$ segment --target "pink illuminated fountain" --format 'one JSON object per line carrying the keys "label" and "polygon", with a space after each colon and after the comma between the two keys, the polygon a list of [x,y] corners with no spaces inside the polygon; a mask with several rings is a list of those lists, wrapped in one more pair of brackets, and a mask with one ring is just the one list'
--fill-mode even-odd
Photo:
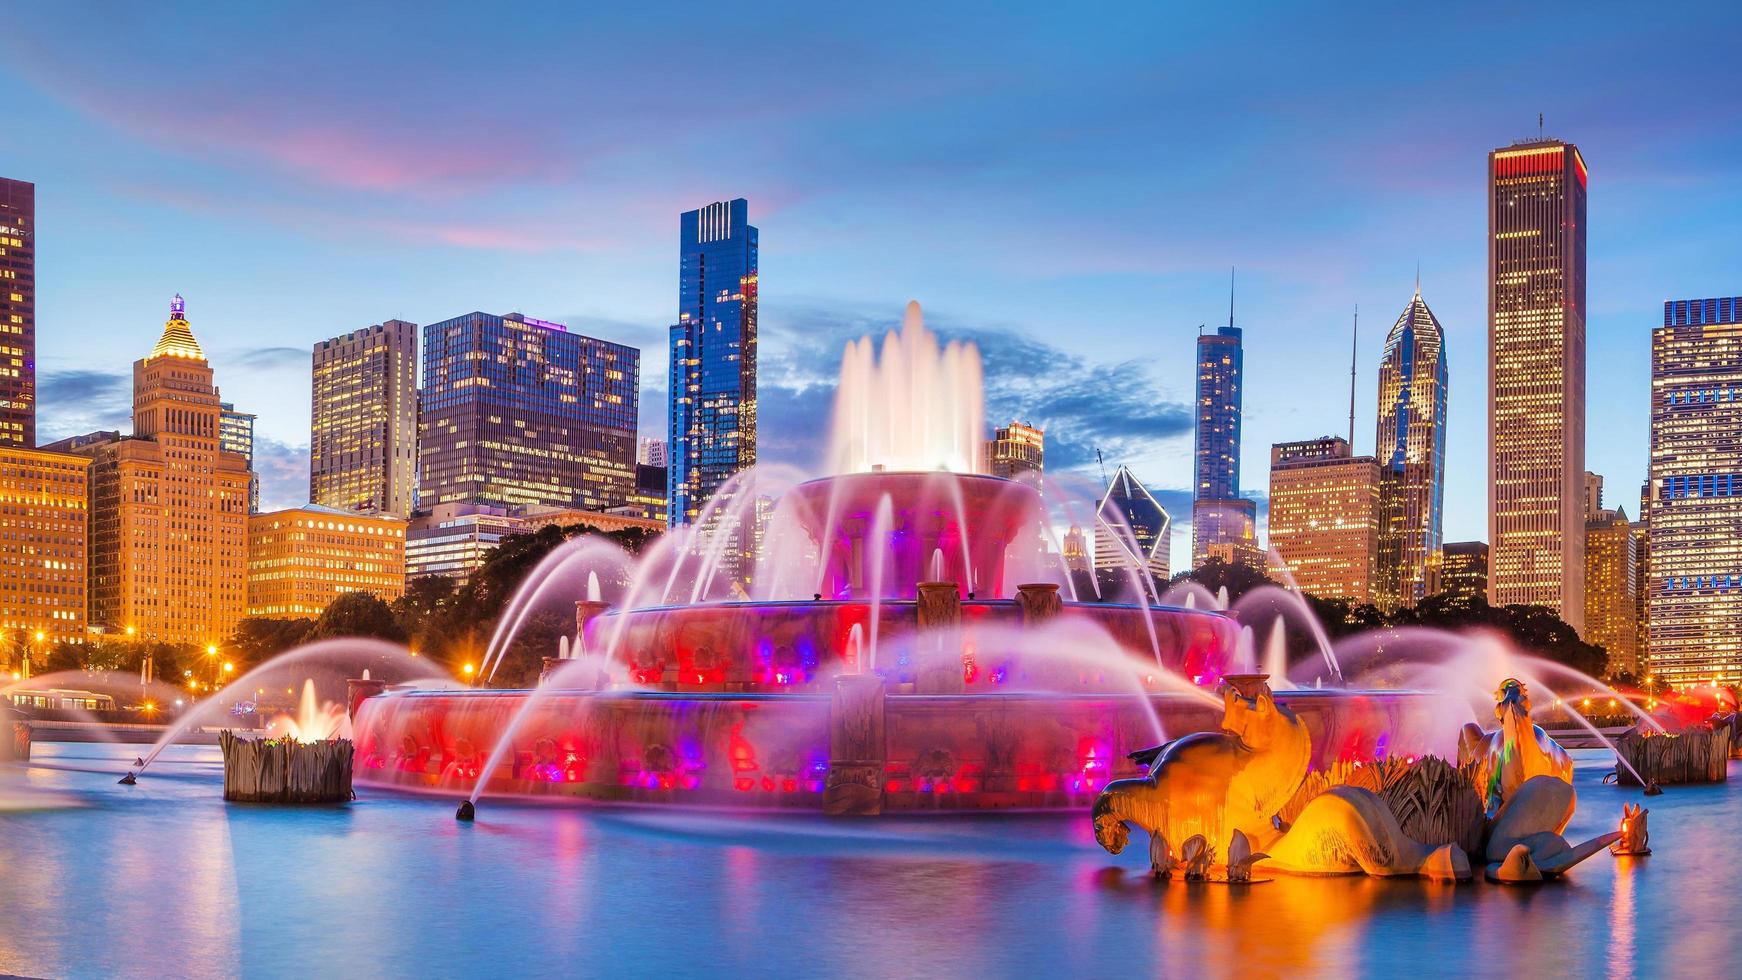
{"label": "pink illuminated fountain", "polygon": [[[828,477],[805,480],[754,470],[735,479],[692,526],[675,529],[626,575],[595,575],[583,546],[551,558],[522,589],[565,592],[576,608],[575,657],[556,656],[537,690],[386,691],[354,705],[359,780],[469,795],[463,817],[482,794],[518,794],[657,804],[730,805],[866,814],[905,810],[1083,807],[1111,779],[1139,771],[1126,755],[1187,731],[1215,728],[1222,711],[1214,688],[1232,665],[1239,625],[1227,613],[1138,603],[1069,602],[1060,594],[1069,574],[1048,543],[1047,509],[1035,486],[979,474],[984,429],[979,352],[970,344],[940,344],[911,303],[900,331],[848,345],[835,407]],[[1411,745],[1411,694],[1298,689],[1280,694],[1328,751],[1379,754]]]}

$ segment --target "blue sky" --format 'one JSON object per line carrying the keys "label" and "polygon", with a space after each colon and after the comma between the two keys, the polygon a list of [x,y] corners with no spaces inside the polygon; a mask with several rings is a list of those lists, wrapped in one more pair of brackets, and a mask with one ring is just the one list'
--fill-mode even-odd
{"label": "blue sky", "polygon": [[663,429],[664,328],[675,312],[677,213],[711,200],[744,195],[762,235],[763,447],[772,459],[810,461],[840,342],[855,331],[892,326],[913,297],[941,333],[978,338],[988,354],[991,409],[1048,427],[1054,466],[1091,468],[1096,446],[1162,491],[1187,487],[1192,343],[1198,324],[1225,320],[1228,266],[1237,266],[1248,371],[1243,487],[1263,491],[1270,442],[1345,430],[1349,311],[1363,308],[1356,449],[1371,451],[1378,345],[1409,298],[1418,261],[1424,296],[1447,329],[1451,382],[1446,538],[1485,536],[1485,152],[1537,130],[1579,142],[1590,167],[1589,462],[1631,514],[1645,469],[1649,338],[1664,299],[1742,293],[1742,84],[1722,49],[1742,33],[1742,7],[1584,5],[1190,5],[801,5],[658,10],[357,5],[28,5],[9,12],[0,61],[7,122],[0,174],[38,182],[39,363],[43,438],[125,423],[129,364],[154,342],[172,293],[181,291],[227,398],[258,414],[268,505],[298,503],[306,487],[308,347],[317,340],[396,316],[424,324],[476,309],[538,315],[644,349],[642,427]]}

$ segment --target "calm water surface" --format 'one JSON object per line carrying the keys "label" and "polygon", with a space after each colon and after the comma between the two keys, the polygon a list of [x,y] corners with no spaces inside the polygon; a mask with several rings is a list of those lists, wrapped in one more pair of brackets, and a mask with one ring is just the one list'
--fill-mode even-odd
{"label": "calm water surface", "polygon": [[[1086,816],[933,817],[846,822],[799,816],[744,816],[522,805],[486,800],[475,826],[455,823],[452,801],[368,790],[350,807],[298,810],[223,804],[216,748],[172,748],[134,788],[114,784],[139,747],[39,744],[32,767],[0,770],[0,972],[45,976],[497,976],[690,975],[981,976],[1488,974],[1528,972],[1561,976],[1732,975],[1742,950],[1742,920],[1734,900],[1742,851],[1742,783],[1673,789],[1648,802],[1655,855],[1646,859],[1593,858],[1559,883],[1530,888],[1337,878],[1287,878],[1242,888],[1151,881],[1141,843],[1115,858],[1095,847]],[[1617,825],[1622,802],[1639,794],[1599,785],[1604,755],[1580,752],[1580,812],[1567,836],[1582,839]]]}

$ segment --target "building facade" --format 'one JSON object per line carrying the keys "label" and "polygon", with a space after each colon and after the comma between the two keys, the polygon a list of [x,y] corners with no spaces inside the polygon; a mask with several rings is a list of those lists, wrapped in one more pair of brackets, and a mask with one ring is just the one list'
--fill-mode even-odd
{"label": "building facade", "polygon": [[1022,422],[1012,421],[1009,425],[995,429],[992,439],[987,444],[986,456],[989,474],[1007,479],[1016,479],[1024,473],[1032,473],[1037,477],[1044,472],[1044,431]]}
{"label": "building facade", "polygon": [[1742,682],[1742,296],[1665,302],[1663,325],[1653,330],[1648,531],[1648,670],[1671,685]]}
{"label": "building facade", "polygon": [[1488,569],[1489,549],[1486,542],[1470,541],[1445,543],[1442,548],[1440,587],[1441,594],[1472,600],[1478,597],[1486,599],[1488,592]]}
{"label": "building facade", "polygon": [[260,481],[254,466],[254,429],[257,418],[255,414],[237,411],[233,403],[223,401],[220,405],[220,448],[224,451],[240,455],[246,460],[249,471],[249,513],[257,513],[259,509],[260,493]]}
{"label": "building facade", "polygon": [[670,328],[670,411],[668,451],[669,519],[673,526],[696,522],[705,503],[736,473],[755,464],[757,457],[757,389],[758,229],[748,224],[748,204],[742,198],[683,213],[680,218],[680,274],[677,322]]}
{"label": "building facade", "polygon": [[1232,311],[1229,325],[1198,336],[1196,347],[1196,395],[1194,445],[1193,565],[1200,566],[1211,557],[1248,562],[1255,553],[1255,505],[1239,499],[1239,457],[1242,408],[1243,363],[1242,330],[1233,324]]}
{"label": "building facade", "polygon": [[473,504],[441,504],[411,520],[407,529],[405,550],[406,574],[409,579],[438,574],[453,579],[457,587],[463,586],[482,565],[488,553],[507,537],[528,532],[529,525],[520,518],[508,515],[506,508]]}
{"label": "building facade", "polygon": [[0,177],[0,447],[32,447],[36,446],[35,419],[36,397],[35,372],[36,351],[35,336],[36,315],[35,256],[35,184]]}
{"label": "building facade", "polygon": [[0,445],[0,660],[8,673],[20,670],[24,652],[39,664],[47,643],[84,642],[87,622],[88,457]]}
{"label": "building facade", "polygon": [[1270,470],[1268,544],[1300,591],[1325,598],[1343,598],[1356,605],[1374,603],[1381,517],[1379,465],[1372,456],[1354,457],[1346,439],[1330,437],[1272,445]]}
{"label": "building facade", "polygon": [[1443,328],[1421,297],[1418,285],[1415,294],[1388,334],[1380,367],[1375,458],[1378,463],[1380,513],[1375,601],[1384,612],[1410,606],[1439,591],[1439,562],[1443,540],[1443,509],[1448,375]]}
{"label": "building facade", "polygon": [[399,320],[390,320],[315,344],[312,357],[309,500],[318,505],[354,512],[409,518],[416,505],[418,458],[417,324]]}
{"label": "building facade", "polygon": [[568,332],[563,325],[514,314],[498,316],[476,312],[425,327],[421,418],[419,428],[419,509],[454,503],[475,503],[490,506],[548,505],[601,511],[624,504],[634,489],[639,352],[633,348]]}
{"label": "building facade", "polygon": [[666,439],[651,437],[643,437],[638,441],[636,464],[657,467],[663,470],[668,466],[668,443]]}
{"label": "building facade", "polygon": [[221,403],[210,366],[189,327],[182,298],[177,295],[162,335],[149,356],[134,363],[133,432],[128,438],[91,440],[75,451],[90,457],[89,610],[91,625],[153,641],[203,646],[224,641],[246,613],[249,472],[244,458],[221,448]]}
{"label": "building facade", "polygon": [[1582,634],[1584,598],[1583,474],[1585,445],[1587,169],[1576,145],[1541,139],[1493,151],[1489,157],[1489,484],[1490,602],[1497,604],[1546,605]]}
{"label": "building facade", "polygon": [[1121,465],[1114,474],[1096,509],[1094,566],[1105,595],[1110,587],[1121,588],[1133,571],[1146,572],[1162,583],[1170,577],[1171,517],[1127,467]]}
{"label": "building facade", "polygon": [[1585,625],[1584,640],[1603,647],[1608,654],[1607,673],[1639,675],[1636,596],[1637,552],[1634,533],[1623,509],[1599,509],[1586,520]]}
{"label": "building facade", "polygon": [[284,618],[317,618],[333,600],[348,593],[364,592],[388,602],[403,595],[406,577],[405,550],[406,521],[394,517],[367,515],[315,505],[257,514],[249,519],[247,610],[249,616]]}

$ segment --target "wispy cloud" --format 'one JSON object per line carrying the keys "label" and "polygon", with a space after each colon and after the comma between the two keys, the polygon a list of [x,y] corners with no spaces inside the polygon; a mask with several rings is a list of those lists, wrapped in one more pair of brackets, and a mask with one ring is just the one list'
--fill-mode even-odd
{"label": "wispy cloud", "polygon": [[309,447],[305,445],[293,445],[256,435],[254,449],[254,469],[261,481],[261,510],[273,510],[302,505],[308,502],[309,478]]}
{"label": "wispy cloud", "polygon": [[49,370],[39,373],[37,386],[38,406],[38,440],[44,443],[97,430],[126,430],[131,424],[132,375],[86,369]]}

